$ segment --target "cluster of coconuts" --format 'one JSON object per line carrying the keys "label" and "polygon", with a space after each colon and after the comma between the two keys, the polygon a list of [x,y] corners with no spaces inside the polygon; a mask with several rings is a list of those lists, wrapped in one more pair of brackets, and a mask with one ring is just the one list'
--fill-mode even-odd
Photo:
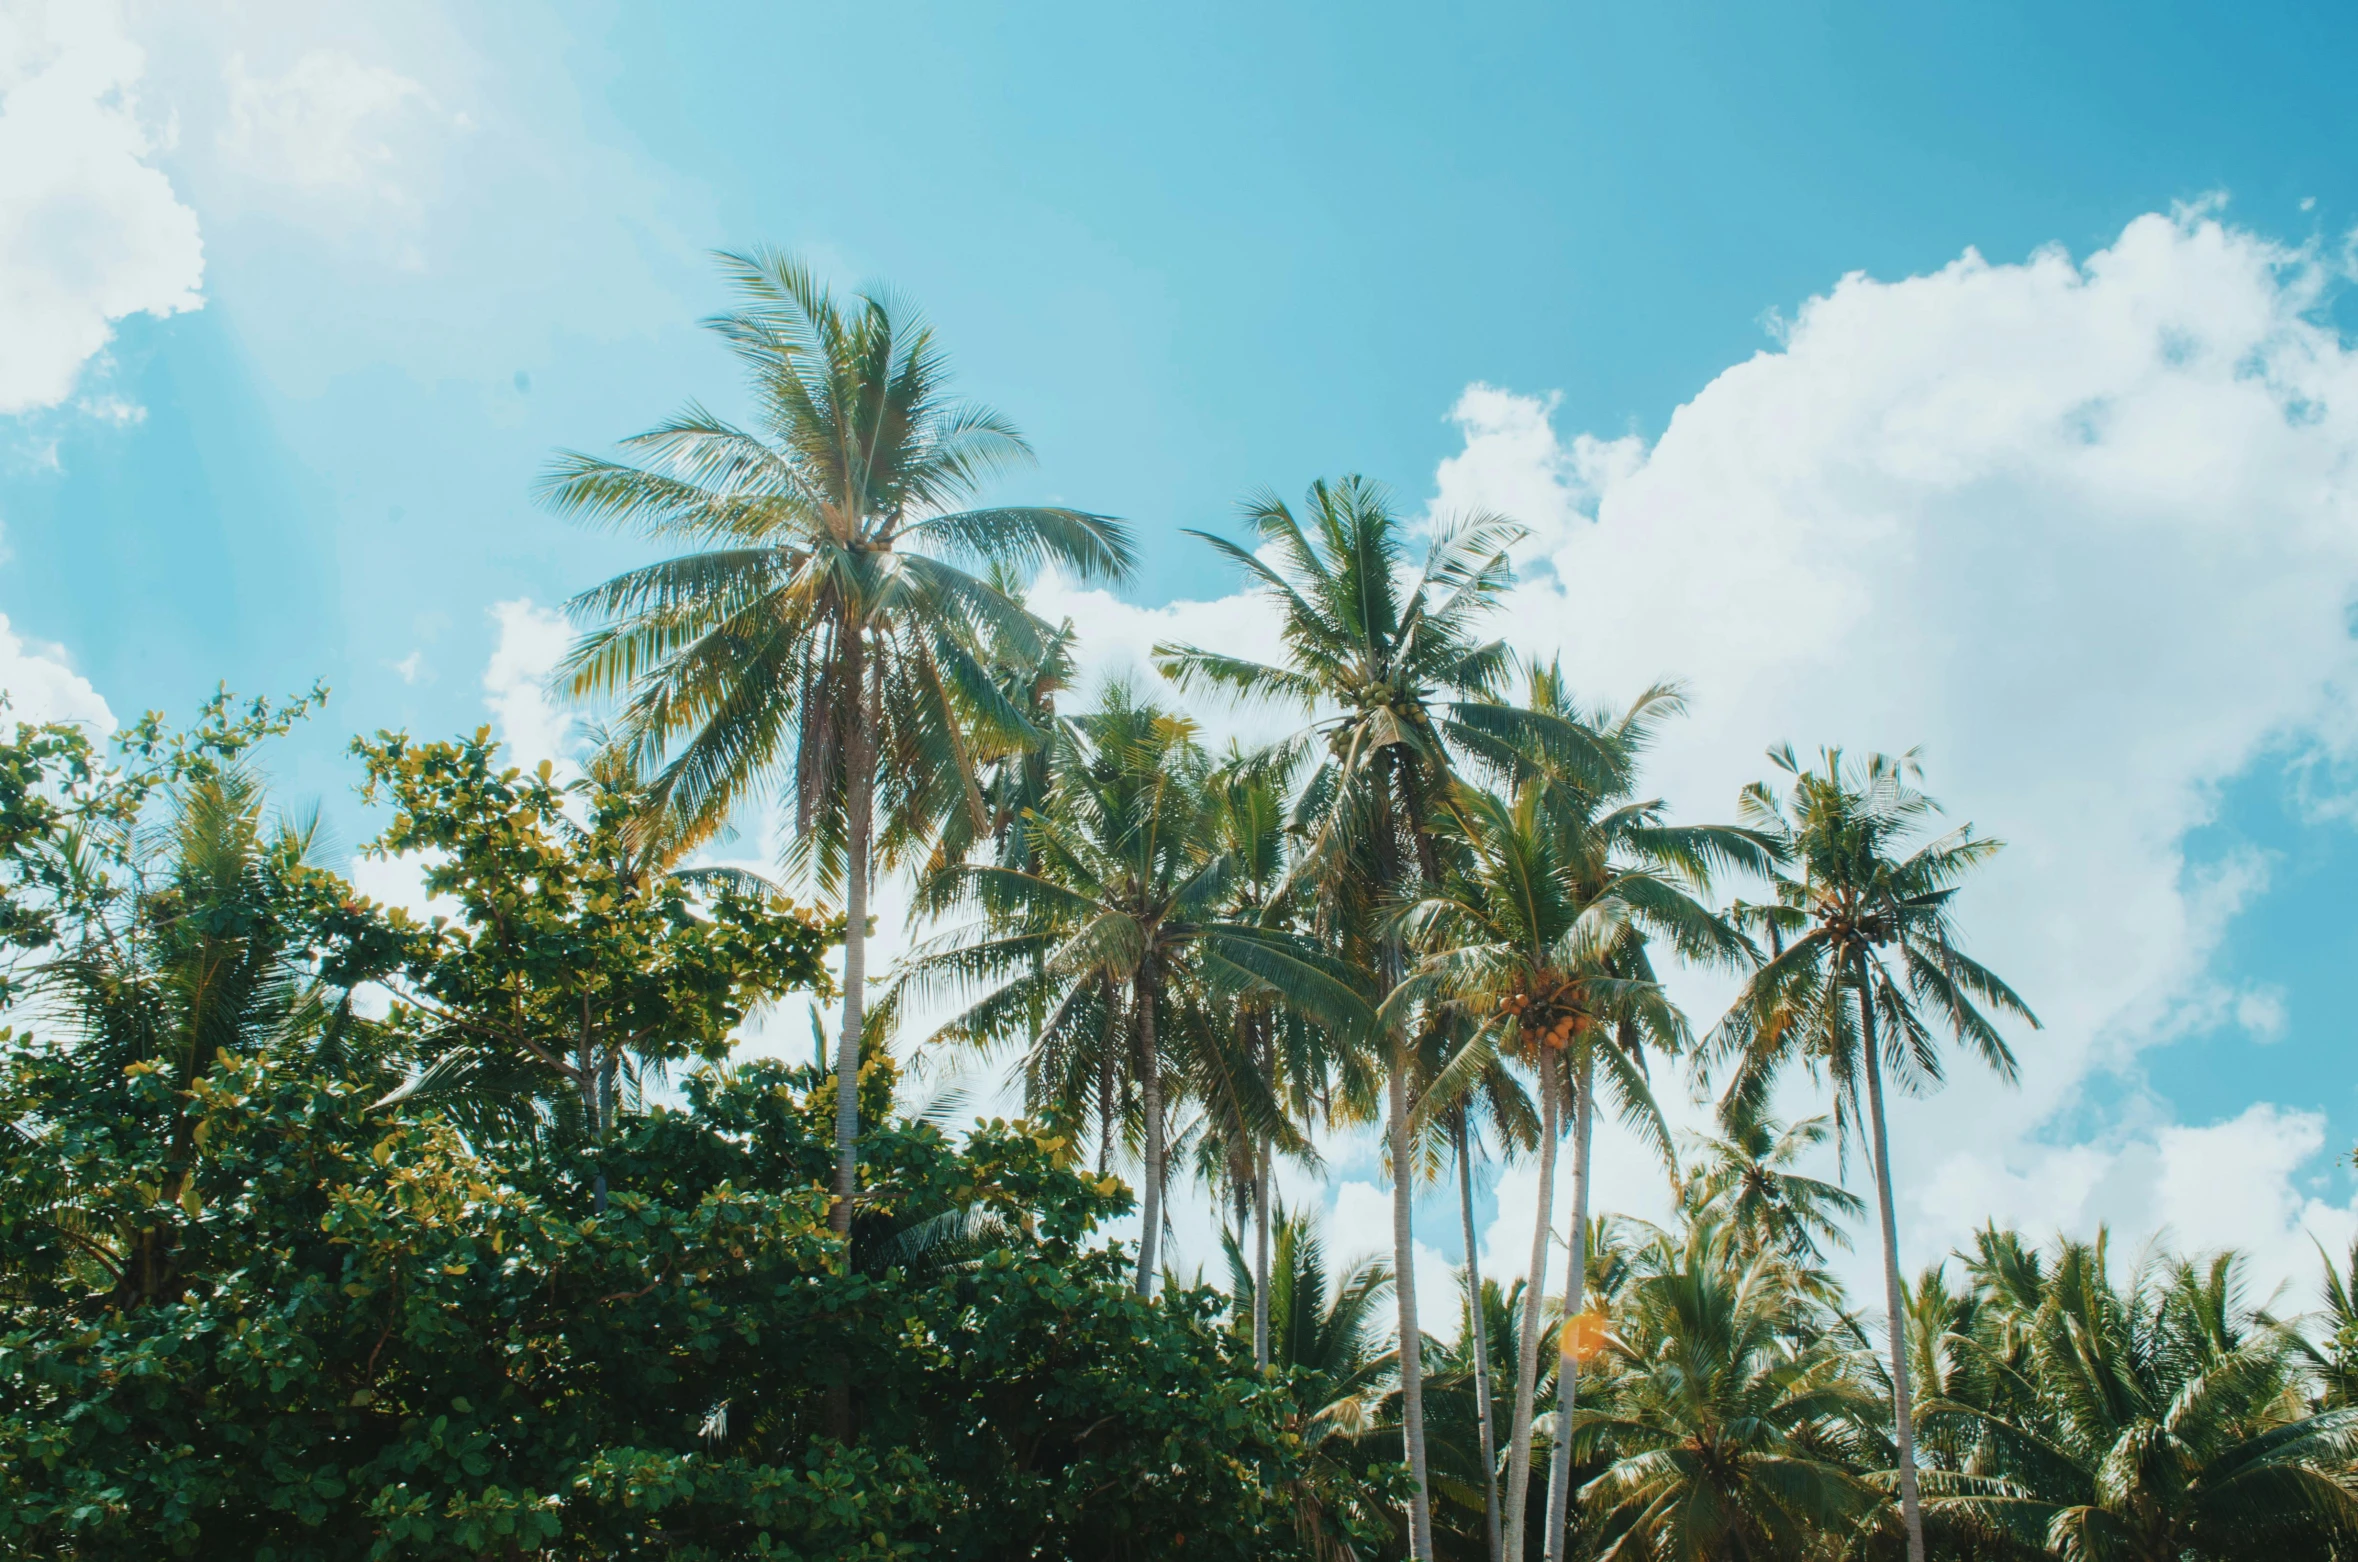
{"label": "cluster of coconuts", "polygon": [[1523,1017],[1521,1029],[1524,1036],[1536,1038],[1554,1050],[1564,1050],[1581,1025],[1583,1017],[1574,1009],[1559,1006],[1563,995],[1560,991],[1542,996],[1516,992],[1501,1000],[1500,1012]]}

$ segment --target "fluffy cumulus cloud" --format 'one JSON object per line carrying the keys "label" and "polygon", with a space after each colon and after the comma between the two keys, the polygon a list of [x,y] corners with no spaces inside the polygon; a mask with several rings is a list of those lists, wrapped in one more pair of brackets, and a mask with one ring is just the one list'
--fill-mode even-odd
{"label": "fluffy cumulus cloud", "polygon": [[550,682],[571,643],[572,632],[562,615],[525,597],[496,604],[489,610],[498,634],[481,682],[487,707],[494,717],[496,734],[513,762],[528,768],[545,761],[570,769],[577,738],[575,718],[551,693]]}
{"label": "fluffy cumulus cloud", "polygon": [[155,164],[159,136],[142,115],[138,95],[146,57],[124,30],[119,7],[110,0],[30,0],[0,11],[0,413],[18,413],[63,402],[86,366],[110,342],[115,322],[134,313],[165,315],[199,307],[204,256],[196,217]]}
{"label": "fluffy cumulus cloud", "polygon": [[107,703],[88,680],[73,670],[64,648],[26,640],[16,633],[4,615],[0,615],[0,693],[7,700],[4,720],[12,722],[70,722],[82,724],[96,735],[111,733],[117,723]]}
{"label": "fluffy cumulus cloud", "polygon": [[[2358,362],[2313,311],[2331,277],[2319,254],[2276,246],[2200,210],[2144,217],[2085,260],[2052,250],[2011,265],[1969,254],[1936,273],[1889,283],[1854,275],[1803,306],[1776,343],[1702,387],[1653,443],[1562,434],[1546,398],[1475,385],[1453,410],[1466,443],[1437,473],[1435,514],[1503,510],[1533,530],[1505,628],[1528,653],[1557,656],[1589,696],[1622,700],[1663,676],[1684,681],[1693,706],[1655,755],[1653,782],[1684,818],[1726,817],[1773,742],[1922,751],[1930,788],[1952,812],[2009,843],[1963,904],[1974,948],[2030,997],[2047,1029],[2017,1035],[2022,1079],[2010,1087],[1963,1063],[1939,1098],[1896,1104],[1893,1125],[1910,1262],[1932,1259],[1992,1212],[2037,1228],[2171,1230],[2180,1241],[2252,1246],[2274,1274],[2305,1261],[2308,1230],[2338,1241],[2353,1218],[2298,1194],[2323,1132],[2316,1117],[2261,1106],[2223,1123],[2111,1128],[2069,1143],[2055,1126],[2096,1074],[2195,1024],[2236,1023],[2263,1040],[2285,1026],[2281,994],[2224,991],[2201,974],[2222,926],[2267,879],[2257,857],[2189,869],[2182,842],[2215,811],[2218,786],[2268,752],[2309,746],[2336,760],[2352,727],[2350,605],[2358,590]],[[1268,638],[1240,600],[1145,611],[1078,595],[1090,629],[1122,659],[1175,626],[1240,645]],[[1644,1212],[1660,1208],[1662,1177],[1633,1144],[1600,1135],[1599,1203]],[[1528,1171],[1508,1171],[1484,1248],[1492,1268],[1523,1269],[1535,1199]],[[1699,1017],[1717,1013],[1726,984],[1694,981],[1683,994]],[[1387,1233],[1351,1231],[1340,1246],[1382,1246]]]}

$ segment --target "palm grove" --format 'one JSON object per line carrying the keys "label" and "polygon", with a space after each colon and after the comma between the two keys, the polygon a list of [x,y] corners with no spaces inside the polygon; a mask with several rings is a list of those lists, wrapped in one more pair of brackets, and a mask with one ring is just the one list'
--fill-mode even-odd
{"label": "palm grove", "polygon": [[[1186,713],[1119,683],[1076,699],[1074,637],[1024,604],[1036,571],[1119,582],[1134,558],[1121,523],[1064,507],[964,507],[1028,449],[997,413],[953,398],[931,333],[879,295],[838,300],[785,257],[731,258],[739,305],[713,323],[749,374],[749,427],[692,406],[607,458],[560,457],[543,494],[562,513],[652,540],[665,555],[579,596],[570,688],[612,715],[580,779],[504,768],[490,740],[356,744],[388,852],[427,852],[444,918],[374,906],[321,866],[315,829],[269,813],[258,756],[307,707],[215,701],[186,732],[137,723],[107,760],[72,729],[23,727],[0,755],[10,1010],[0,1242],[0,1555],[1037,1557],[2218,1558],[2358,1555],[2358,1256],[2308,1317],[2252,1305],[2231,1255],[2194,1260],[1986,1231],[1950,1265],[1902,1276],[1885,1100],[1937,1087],[1953,1054],[2008,1076],[2031,1010],[1961,946],[1956,895],[1997,843],[1939,823],[1909,760],[1780,751],[1725,824],[1680,823],[1646,795],[1642,764],[1678,690],[1596,710],[1490,635],[1517,528],[1477,516],[1426,539],[1357,477],[1246,504],[1247,546],[1206,536],[1265,601],[1280,635],[1273,661],[1166,644],[1155,665],[1181,697],[1293,709],[1299,731],[1267,749],[1209,751]],[[1332,1271],[1317,1223],[1275,1197],[1275,1171],[1362,1127],[1376,1134],[1393,1190],[1393,1252]],[[1026,1117],[952,1137],[898,1096],[894,1044],[1013,1059]],[[1542,1190],[1526,1276],[1502,1285],[1474,1265],[1479,1163],[1532,1161]],[[1663,1228],[1590,1210],[1598,1109],[1659,1154],[1679,1213]],[[832,1069],[729,1058],[738,1025],[792,991],[839,998]],[[759,876],[692,865],[743,805],[788,802],[783,869],[842,915],[801,907]],[[1412,1261],[1417,1188],[1452,1182],[1468,1264],[1454,1295],[1419,1296]],[[1163,1272],[1168,1209],[1194,1187],[1224,1212],[1226,1291]],[[904,874],[930,936],[879,980],[865,959],[873,886]],[[1724,968],[1740,985],[1729,1012],[1699,1031],[1663,986],[1679,964]],[[1675,1076],[1718,1090],[1718,1137],[1675,1143],[1653,1093]],[[1871,1218],[1884,1291],[1858,1309],[1824,1265]],[[1867,1197],[1808,1174],[1830,1143],[1868,1171]],[[1136,1191],[1137,1251],[1088,1239]],[[1826,1114],[1781,1123],[1775,1104],[1815,1094]]]}

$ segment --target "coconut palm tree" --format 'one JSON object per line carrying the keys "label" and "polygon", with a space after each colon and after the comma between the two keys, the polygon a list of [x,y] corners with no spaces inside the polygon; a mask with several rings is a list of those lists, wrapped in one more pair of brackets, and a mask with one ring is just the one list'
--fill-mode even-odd
{"label": "coconut palm tree", "polygon": [[1722,1136],[1705,1140],[1681,1188],[1689,1207],[1725,1223],[1752,1247],[1777,1252],[1797,1261],[1816,1261],[1824,1257],[1824,1245],[1850,1246],[1844,1224],[1864,1214],[1864,1201],[1839,1185],[1804,1175],[1795,1168],[1833,1136],[1831,1121],[1820,1115],[1786,1126],[1750,1103],[1737,1102],[1723,1119]]}
{"label": "coconut palm tree", "polygon": [[[1313,818],[1295,874],[1319,890],[1322,920],[1331,933],[1355,918],[1372,924],[1376,911],[1441,878],[1433,833],[1452,782],[1446,743],[1476,734],[1521,732],[1519,714],[1490,703],[1510,664],[1504,643],[1477,638],[1478,624],[1510,577],[1507,550],[1521,533],[1507,522],[1483,516],[1434,540],[1420,572],[1411,569],[1405,531],[1383,488],[1359,477],[1311,486],[1305,524],[1274,494],[1249,500],[1243,518],[1253,541],[1275,561],[1220,537],[1205,539],[1244,570],[1278,613],[1283,666],[1178,644],[1155,647],[1155,665],[1183,691],[1209,690],[1297,707],[1311,720],[1291,746],[1321,759],[1306,788]],[[1388,1147],[1394,1182],[1394,1258],[1401,1355],[1403,1434],[1412,1475],[1411,1556],[1423,1562],[1431,1556],[1429,1485],[1423,1439],[1421,1344],[1413,1279],[1413,1166],[1409,1094],[1416,1035],[1401,1024],[1383,1039]],[[1379,987],[1388,990],[1404,969],[1396,937],[1382,937],[1374,949]]]}
{"label": "coconut palm tree", "polygon": [[[1346,1093],[1361,1093],[1356,1077],[1359,1054],[1344,1038],[1286,1004],[1274,988],[1255,988],[1226,1008],[1262,1096],[1274,1113],[1275,1128],[1237,1145],[1244,1153],[1233,1169],[1244,1177],[1254,1234],[1255,1296],[1254,1340],[1256,1365],[1270,1365],[1267,1310],[1272,1156],[1283,1138],[1287,1155],[1306,1166],[1316,1161],[1302,1132],[1329,1113],[1339,1084]],[[1223,919],[1281,931],[1294,930],[1303,921],[1307,897],[1293,880],[1288,803],[1300,765],[1300,755],[1283,751],[1247,753],[1233,746],[1207,785],[1214,839],[1233,865],[1232,890]]]}
{"label": "coconut palm tree", "polygon": [[1612,1461],[1582,1492],[1595,1517],[1599,1562],[1778,1561],[1830,1555],[1824,1544],[1875,1510],[1879,1495],[1853,1472],[1862,1445],[1858,1430],[1876,1416],[1877,1404],[1789,1280],[1786,1263],[1773,1252],[1747,1255],[1728,1229],[1706,1221],[1665,1242],[1625,1292],[1601,1349],[1602,1392],[1571,1419],[1570,1446]]}
{"label": "coconut palm tree", "polygon": [[[1614,964],[1632,933],[1630,905],[1611,890],[1584,902],[1547,813],[1545,788],[1526,781],[1510,800],[1473,788],[1460,788],[1454,805],[1467,851],[1466,867],[1441,890],[1408,910],[1402,919],[1409,941],[1423,956],[1386,1001],[1386,1010],[1445,1000],[1483,1017],[1480,1026],[1425,1095],[1428,1106],[1447,1105],[1502,1052],[1535,1068],[1541,1084],[1540,1199],[1530,1286],[1525,1292],[1505,1494],[1505,1555],[1519,1556],[1537,1375],[1539,1302],[1544,1291],[1564,1062],[1569,1058],[1580,1073],[1583,1105],[1594,1094],[1599,1063],[1625,1120],[1670,1162],[1669,1135],[1651,1094],[1636,1037],[1650,1034],[1675,1045],[1684,1024],[1655,981],[1622,976]],[[1567,1308],[1578,1312],[1582,1279],[1576,1259]]]}
{"label": "coconut palm tree", "polygon": [[587,630],[565,665],[576,696],[623,696],[620,730],[672,809],[685,819],[718,819],[758,787],[791,777],[797,829],[787,857],[842,895],[848,923],[838,1061],[835,1229],[847,1232],[857,1184],[857,1075],[864,1022],[868,897],[876,852],[906,851],[949,806],[982,809],[973,781],[978,748],[1016,749],[1038,738],[977,658],[979,644],[1043,645],[1049,632],[999,589],[956,565],[962,559],[1029,569],[1050,561],[1089,579],[1122,579],[1134,560],[1126,528],[1104,517],[1049,506],[960,509],[992,474],[1030,456],[1029,446],[1000,414],[950,397],[946,361],[928,326],[880,292],[839,300],[799,262],[770,250],[721,257],[739,304],[710,323],[747,371],[757,421],[741,428],[696,405],[625,443],[628,461],[561,453],[539,489],[558,512],[691,550],[623,573],[568,603]]}
{"label": "coconut palm tree", "polygon": [[1872,1153],[1882,1241],[1899,1481],[1910,1562],[1925,1559],[1884,1097],[1886,1071],[1911,1090],[1928,1089],[1942,1079],[1936,1027],[2011,1081],[2016,1059],[1984,1009],[2039,1023],[2013,990],[1959,947],[1950,903],[1964,878],[2001,848],[1964,827],[1915,845],[1936,805],[1908,783],[1916,770],[1913,757],[1872,756],[1861,766],[1828,749],[1816,769],[1805,769],[1788,746],[1770,752],[1771,762],[1794,779],[1789,799],[1757,782],[1740,799],[1743,820],[1772,842],[1781,867],[1769,874],[1774,900],[1761,914],[1776,930],[1780,950],[1752,974],[1712,1036],[1710,1053],[1737,1064],[1728,1099],[1754,1110],[1784,1066],[1798,1060],[1833,1080],[1838,1134],[1864,1130]]}
{"label": "coconut palm tree", "polygon": [[[1190,723],[1142,701],[1117,683],[1094,713],[1074,718],[1063,733],[1046,806],[1026,816],[1033,867],[1020,869],[985,863],[946,864],[919,887],[918,909],[934,916],[966,908],[983,914],[980,924],[957,928],[912,953],[889,1001],[894,1007],[956,997],[968,1003],[936,1035],[985,1047],[1031,1035],[1033,1015],[1047,1013],[1035,1051],[1114,1031],[1098,1011],[1118,1005],[1130,1045],[1143,1123],[1144,1163],[1138,1291],[1151,1296],[1159,1270],[1169,1131],[1167,1088],[1175,1061],[1182,1077],[1222,1066],[1183,1049],[1204,1042],[1208,1027],[1181,1023],[1193,983],[1232,994],[1264,990],[1349,1036],[1365,1029],[1369,1007],[1334,963],[1301,938],[1250,921],[1221,920],[1236,867],[1215,839],[1207,796],[1209,764]],[[1256,1117],[1251,1130],[1268,1132],[1266,1117]]]}
{"label": "coconut palm tree", "polygon": [[[1661,722],[1685,709],[1678,689],[1656,685],[1623,709],[1583,711],[1572,701],[1556,665],[1532,670],[1525,716],[1517,726],[1472,732],[1463,740],[1478,764],[1512,784],[1522,820],[1493,842],[1508,851],[1488,865],[1484,895],[1514,921],[1529,920],[1543,905],[1525,885],[1545,879],[1553,916],[1590,918],[1592,979],[1574,983],[1568,967],[1533,980],[1570,982],[1551,1000],[1535,986],[1487,993],[1476,1001],[1526,1009],[1536,1003],[1565,1055],[1540,1062],[1544,1098],[1550,1086],[1565,1096],[1555,1121],[1572,1121],[1574,1233],[1587,1230],[1595,1068],[1609,1046],[1625,1061],[1608,1079],[1626,1108],[1629,1082],[1642,1079],[1644,1050],[1678,1051],[1685,1046],[1685,1021],[1669,1006],[1650,1001],[1604,1011],[1582,1012],[1579,995],[1611,993],[1592,978],[1624,983],[1627,994],[1660,993],[1648,949],[1656,939],[1691,961],[1733,965],[1750,955],[1747,940],[1699,899],[1717,869],[1764,866],[1769,848],[1754,832],[1733,826],[1669,824],[1661,804],[1635,792],[1637,769]],[[1520,1545],[1537,1372],[1537,1337],[1553,1184],[1552,1132],[1542,1140],[1542,1210],[1534,1234],[1534,1289],[1527,1297],[1506,1498],[1509,1554]],[[1570,1457],[1560,1443],[1550,1476],[1547,1556],[1560,1557],[1570,1498]],[[1560,1417],[1569,1417],[1578,1388],[1578,1361],[1556,1376]],[[1585,1266],[1576,1256],[1568,1266],[1567,1309],[1581,1312]]]}
{"label": "coconut palm tree", "polygon": [[2358,1540],[2358,1409],[2312,1411],[2303,1388],[2308,1368],[2290,1331],[2241,1305],[2238,1256],[2228,1252],[2204,1261],[2151,1259],[2136,1266],[2125,1287],[2112,1282],[2106,1240],[2061,1244],[2028,1299],[1978,1269],[1980,1307],[1975,1326],[1952,1342],[1976,1369],[1964,1375],[1963,1398],[1932,1398],[1923,1409],[1928,1426],[1957,1436],[1971,1453],[1955,1494],[1935,1497],[1934,1516],[1968,1536],[1987,1536],[2066,1557],[2141,1562],[2259,1562],[2260,1558],[2341,1556]]}
{"label": "coconut palm tree", "polygon": [[1273,1219],[1273,1254],[1264,1288],[1258,1261],[1249,1261],[1232,1233],[1222,1238],[1232,1296],[1253,1301],[1252,1314],[1268,1318],[1270,1369],[1294,1377],[1299,1414],[1294,1429],[1312,1473],[1297,1485],[1297,1528],[1306,1547],[1327,1562],[1348,1562],[1354,1553],[1335,1536],[1318,1493],[1337,1493],[1362,1504],[1367,1518],[1383,1512],[1380,1501],[1361,1492],[1356,1479],[1378,1424],[1394,1361],[1381,1347],[1380,1309],[1394,1276],[1381,1257],[1361,1258],[1330,1280],[1322,1232],[1315,1217],[1278,1208]]}
{"label": "coconut palm tree", "polygon": [[[1481,1275],[1474,1200],[1474,1163],[1489,1138],[1507,1155],[1530,1150],[1540,1142],[1540,1111],[1493,1046],[1488,1067],[1469,1083],[1455,1085],[1454,1098],[1444,1103],[1429,1088],[1423,1093],[1428,1122],[1443,1134],[1457,1178],[1466,1281],[1465,1335],[1458,1351],[1471,1364],[1491,1361],[1493,1310],[1473,1299],[1497,1296],[1496,1286],[1486,1287]],[[1496,1422],[1492,1375],[1486,1370],[1471,1374],[1488,1555],[1496,1562],[1504,1553],[1497,1471]],[[1438,1076],[1461,1049],[1477,1043],[1477,1027],[1461,1005],[1437,1005],[1422,1075]]]}

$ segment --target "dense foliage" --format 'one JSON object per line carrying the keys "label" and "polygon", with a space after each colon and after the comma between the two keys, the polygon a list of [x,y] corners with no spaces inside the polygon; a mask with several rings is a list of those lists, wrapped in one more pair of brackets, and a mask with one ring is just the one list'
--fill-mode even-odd
{"label": "dense foliage", "polygon": [[[1088,1234],[1130,1200],[1121,1183],[1078,1170],[1065,1141],[994,1123],[954,1144],[931,1124],[892,1117],[893,1065],[873,1053],[860,1081],[870,1121],[861,1205],[847,1241],[829,1229],[833,1080],[717,1056],[747,1005],[785,985],[816,986],[839,925],[743,889],[619,871],[615,788],[503,771],[486,745],[363,744],[369,770],[397,807],[387,843],[432,845],[457,917],[428,924],[369,905],[311,861],[304,831],[269,821],[246,751],[274,720],[214,720],[163,763],[103,771],[69,735],[28,730],[6,756],[50,778],[28,789],[58,802],[16,835],[20,905],[52,922],[0,1074],[0,1470],[0,1554],[15,1556],[556,1557],[1259,1556],[1288,1548],[1306,1486],[1288,1382],[1258,1378],[1215,1325],[1212,1293],[1136,1299],[1125,1258]],[[668,1104],[630,1086],[668,1060],[705,1057]],[[855,1435],[827,1436],[831,1406],[848,1388]],[[406,995],[370,1018],[364,979]],[[606,1035],[627,1067],[601,1070]]]}

